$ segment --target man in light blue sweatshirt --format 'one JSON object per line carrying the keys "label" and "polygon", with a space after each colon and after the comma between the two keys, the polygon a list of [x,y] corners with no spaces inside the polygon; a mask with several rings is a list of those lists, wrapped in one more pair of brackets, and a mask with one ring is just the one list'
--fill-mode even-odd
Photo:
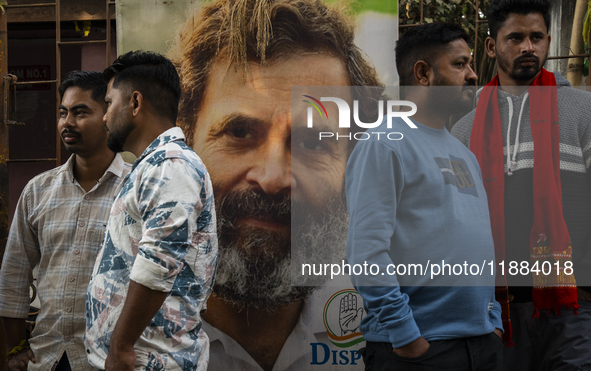
{"label": "man in light blue sweatshirt", "polygon": [[[417,112],[412,118],[415,129],[397,117],[389,128],[386,120],[377,128],[368,130],[370,140],[359,141],[348,161],[346,177],[347,204],[350,216],[347,246],[349,265],[361,264],[378,265],[379,274],[351,275],[352,282],[363,298],[366,312],[360,327],[368,346],[362,351],[367,370],[436,370],[444,366],[446,370],[500,370],[502,363],[502,333],[501,310],[494,297],[494,250],[486,195],[478,164],[474,155],[445,129],[445,121],[452,114],[471,105],[477,76],[470,66],[472,59],[467,42],[469,38],[460,27],[447,24],[428,24],[410,30],[397,42],[396,61],[401,84],[407,87],[405,99],[416,104]],[[395,136],[373,135],[377,133],[397,132],[399,140],[388,140]]]}

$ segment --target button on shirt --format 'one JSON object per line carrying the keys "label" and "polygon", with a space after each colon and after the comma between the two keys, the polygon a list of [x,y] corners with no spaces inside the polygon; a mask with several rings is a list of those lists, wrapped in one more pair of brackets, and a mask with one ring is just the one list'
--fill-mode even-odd
{"label": "button on shirt", "polygon": [[184,143],[184,136],[180,128],[175,127],[163,132],[136,161],[124,185],[120,186],[111,212],[104,244],[97,258],[87,296],[87,328],[85,343],[91,365],[103,369],[110,345],[111,336],[124,305],[131,280],[153,290],[169,293],[163,304],[135,345],[137,370],[207,370],[209,342],[203,330],[200,314],[211,291],[217,263],[217,241],[213,193],[210,178],[204,165],[194,151]]}
{"label": "button on shirt", "polygon": [[93,370],[87,360],[83,342],[85,327],[85,296],[95,259],[102,243],[106,225],[116,188],[123,178],[131,169],[118,154],[105,173],[90,191],[86,192],[75,179],[73,173],[74,155],[62,166],[38,175],[29,182],[21,194],[13,220],[0,273],[0,316],[14,318],[27,318],[29,311],[29,287],[32,282],[32,269],[38,265],[37,286],[41,307],[30,343],[37,363],[29,363],[28,370],[49,370],[66,350],[72,370]]}

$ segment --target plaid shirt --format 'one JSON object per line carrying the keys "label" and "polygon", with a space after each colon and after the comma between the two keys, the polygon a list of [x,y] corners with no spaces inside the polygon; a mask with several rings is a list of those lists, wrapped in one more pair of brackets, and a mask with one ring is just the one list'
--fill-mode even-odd
{"label": "plaid shirt", "polygon": [[38,265],[37,287],[41,306],[30,344],[36,359],[36,364],[29,363],[28,370],[50,370],[66,350],[72,370],[93,370],[87,360],[83,342],[85,327],[85,296],[94,263],[102,242],[108,217],[116,187],[131,169],[118,154],[97,184],[88,193],[81,187],[73,175],[74,156],[61,166],[38,175],[27,184],[20,197],[11,227],[0,274],[0,317],[27,318],[29,311],[29,287],[32,282],[32,269]]}
{"label": "plaid shirt", "polygon": [[217,264],[217,241],[213,192],[209,175],[204,165],[194,151],[184,143],[184,136],[180,128],[176,127],[161,133],[135,162],[126,182],[120,186],[112,208],[104,243],[95,265],[92,280],[88,288],[87,303],[88,320],[85,341],[91,365],[103,369],[110,346],[112,333],[125,303],[130,279],[152,290],[170,293],[135,345],[137,370],[206,370],[210,348],[208,338],[202,329],[201,312],[211,291]]}

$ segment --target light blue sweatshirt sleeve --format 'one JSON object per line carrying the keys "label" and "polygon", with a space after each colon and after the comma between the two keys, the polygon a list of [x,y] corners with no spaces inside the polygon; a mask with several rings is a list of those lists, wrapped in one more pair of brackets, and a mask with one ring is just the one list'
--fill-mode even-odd
{"label": "light blue sweatshirt sleeve", "polygon": [[502,330],[504,333],[504,329],[502,323],[501,311],[502,311],[500,304],[495,300],[494,299],[494,303],[493,308],[490,313],[490,318],[491,322],[495,328]]}
{"label": "light blue sweatshirt sleeve", "polygon": [[[347,164],[346,179],[347,204],[350,218],[347,243],[347,252],[349,264],[377,264],[380,268],[380,272],[386,272],[387,266],[393,263],[390,253],[392,248],[391,241],[396,225],[397,208],[404,186],[404,173],[403,164],[394,150],[379,142],[369,140],[357,144]],[[377,327],[371,332],[387,333],[389,340],[394,348],[398,348],[415,340],[421,336],[419,329],[414,319],[407,294],[401,292],[396,275],[380,275],[374,276],[351,276],[352,283],[363,298],[369,316],[375,316]]]}
{"label": "light blue sweatshirt sleeve", "polygon": [[[499,303],[493,298],[493,308],[490,313],[490,320],[493,326],[503,331],[504,333],[504,329],[502,323],[502,316],[501,318],[502,309]],[[478,163],[474,157],[475,165],[475,166],[478,172],[478,176],[482,182],[482,175],[480,167]]]}

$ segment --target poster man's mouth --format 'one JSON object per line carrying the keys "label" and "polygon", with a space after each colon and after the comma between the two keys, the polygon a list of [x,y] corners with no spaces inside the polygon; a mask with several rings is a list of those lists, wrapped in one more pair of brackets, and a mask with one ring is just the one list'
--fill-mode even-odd
{"label": "poster man's mouth", "polygon": [[249,227],[266,229],[275,230],[284,230],[290,226],[290,223],[285,221],[285,220],[263,216],[245,216],[237,219],[237,225],[244,225]]}

